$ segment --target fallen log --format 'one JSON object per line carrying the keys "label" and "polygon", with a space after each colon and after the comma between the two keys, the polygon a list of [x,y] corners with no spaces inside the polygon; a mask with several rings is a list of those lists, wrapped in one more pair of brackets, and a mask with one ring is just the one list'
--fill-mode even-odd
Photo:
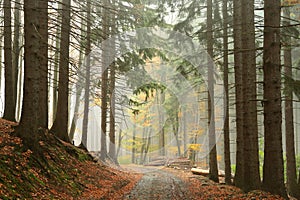
{"label": "fallen log", "polygon": [[[192,173],[197,175],[208,176],[209,174],[209,169],[193,168],[191,170]],[[225,172],[221,170],[220,171],[219,169],[218,174],[220,177],[225,177]]]}

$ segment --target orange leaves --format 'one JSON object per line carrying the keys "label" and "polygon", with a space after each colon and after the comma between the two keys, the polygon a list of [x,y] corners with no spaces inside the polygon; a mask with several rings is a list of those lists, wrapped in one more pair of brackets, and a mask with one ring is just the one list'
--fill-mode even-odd
{"label": "orange leaves", "polygon": [[247,193],[243,193],[239,188],[232,186],[216,183],[208,179],[207,177],[198,175],[193,175],[189,172],[184,172],[177,170],[176,171],[167,169],[182,179],[188,184],[189,190],[194,200],[205,200],[210,199],[223,200],[227,199],[236,200],[259,200],[263,199],[265,200],[269,199],[273,200],[277,199],[284,200],[281,197],[274,195],[261,191],[254,191]]}
{"label": "orange leaves", "polygon": [[59,141],[49,134],[45,134],[45,138],[39,142],[40,146],[40,150],[44,156],[40,157],[35,154],[30,150],[24,150],[21,139],[13,136],[9,133],[14,129],[10,128],[13,123],[0,119],[0,199],[16,199],[20,198],[33,199],[97,199],[105,198],[112,199],[121,199],[124,193],[129,192],[140,178],[135,175],[115,170],[89,160],[79,161],[77,154],[85,154],[84,150],[75,149],[71,144]]}

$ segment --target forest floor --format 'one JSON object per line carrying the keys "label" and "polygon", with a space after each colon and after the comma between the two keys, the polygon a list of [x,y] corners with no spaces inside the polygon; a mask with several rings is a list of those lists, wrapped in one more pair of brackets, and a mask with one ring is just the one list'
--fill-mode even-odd
{"label": "forest floor", "polygon": [[50,134],[46,133],[44,139],[39,143],[43,156],[38,156],[30,150],[25,148],[20,138],[12,136],[14,123],[0,119],[0,199],[106,199],[141,199],[141,200],[154,199],[162,200],[177,199],[183,200],[194,199],[281,199],[280,197],[271,195],[260,191],[256,191],[245,194],[236,187],[219,184],[210,181],[207,177],[194,175],[188,170],[180,170],[164,167],[154,167],[132,166],[126,170],[117,170],[95,161],[87,152],[72,145],[61,141]]}
{"label": "forest floor", "polygon": [[244,193],[239,189],[237,187],[225,185],[224,183],[216,183],[208,179],[208,177],[191,174],[190,168],[184,170],[165,167],[143,167],[133,166],[134,170],[143,174],[143,176],[131,193],[126,195],[123,199],[127,200],[131,199],[136,200],[144,199],[173,200],[226,200],[224,199],[232,200],[251,200],[274,199],[283,199],[283,198],[260,191],[253,191],[248,193]]}

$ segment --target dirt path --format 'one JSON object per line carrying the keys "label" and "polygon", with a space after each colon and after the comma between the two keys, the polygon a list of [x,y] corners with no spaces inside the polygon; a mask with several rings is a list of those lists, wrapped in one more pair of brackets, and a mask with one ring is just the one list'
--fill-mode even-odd
{"label": "dirt path", "polygon": [[150,168],[148,167],[144,168],[137,169],[144,174],[142,178],[138,183],[131,193],[123,199],[136,199],[140,200],[141,199],[146,200],[150,199],[165,200],[180,200],[184,199],[186,200],[190,199],[188,192],[188,188],[184,182],[178,177],[170,173],[165,171],[158,168]]}

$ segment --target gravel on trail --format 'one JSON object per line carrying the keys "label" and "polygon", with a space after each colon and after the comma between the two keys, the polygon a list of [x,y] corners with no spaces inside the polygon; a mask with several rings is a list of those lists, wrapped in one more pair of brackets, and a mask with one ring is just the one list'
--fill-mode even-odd
{"label": "gravel on trail", "polygon": [[138,169],[138,171],[143,173],[143,176],[136,186],[124,199],[137,200],[150,200],[154,199],[163,200],[187,200],[191,199],[189,196],[189,192],[188,187],[185,182],[178,177],[173,174],[163,170],[159,168],[152,168],[146,167]]}

